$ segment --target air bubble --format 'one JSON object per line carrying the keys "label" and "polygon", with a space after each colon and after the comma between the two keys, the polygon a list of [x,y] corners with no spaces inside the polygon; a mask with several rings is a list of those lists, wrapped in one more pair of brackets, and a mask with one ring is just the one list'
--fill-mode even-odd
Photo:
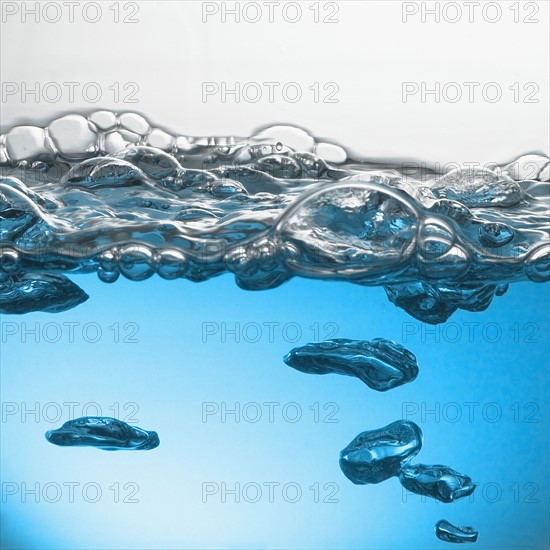
{"label": "air bubble", "polygon": [[99,264],[101,268],[107,272],[110,272],[118,270],[118,250],[112,249],[104,252],[100,254],[99,259]]}
{"label": "air bubble", "polygon": [[172,148],[174,140],[173,136],[159,129],[153,129],[147,137],[147,144],[153,147],[155,147],[166,151]]}
{"label": "air bubble", "polygon": [[525,269],[526,273],[531,280],[537,282],[546,282],[550,280],[550,245],[544,245],[533,250],[525,260]]}
{"label": "air bubble", "polygon": [[112,129],[116,127],[117,121],[116,116],[113,112],[107,111],[97,111],[88,117],[88,120],[94,124],[98,129],[104,131]]}
{"label": "air bubble", "polygon": [[141,140],[141,136],[135,133],[122,129],[118,129],[119,133],[123,139],[129,143],[137,144]]}
{"label": "air bubble", "polygon": [[11,273],[17,270],[19,266],[19,255],[16,250],[8,248],[0,249],[0,268],[7,273]]}
{"label": "air bubble", "polygon": [[340,146],[328,143],[318,143],[315,148],[315,152],[319,157],[328,162],[339,164],[345,162],[347,158],[347,154],[345,150]]}
{"label": "air bubble", "polygon": [[420,233],[420,240],[418,245],[421,253],[424,258],[435,259],[449,252],[455,241],[455,234],[451,227],[442,222],[431,220],[427,220],[422,226]]}
{"label": "air bubble", "polygon": [[301,169],[297,162],[292,158],[280,155],[271,155],[263,158],[256,163],[257,169],[267,173],[273,177],[287,179],[295,179],[300,177],[301,173]]}
{"label": "air bubble", "polygon": [[244,248],[242,247],[237,247],[227,253],[224,258],[224,262],[228,270],[233,273],[239,275],[245,275],[249,271],[250,265],[250,260]]}
{"label": "air bubble", "polygon": [[61,183],[68,186],[73,185],[77,185],[91,189],[109,187],[116,187],[142,184],[146,180],[146,176],[139,168],[128,162],[117,158],[101,157],[85,160],[74,167],[61,179]]}
{"label": "air bubble", "polygon": [[97,272],[98,277],[102,282],[109,283],[113,283],[117,281],[119,279],[120,273],[117,269],[117,271],[107,271],[100,267]]}
{"label": "air bubble", "polygon": [[150,126],[146,119],[140,115],[133,113],[122,113],[119,117],[121,127],[129,131],[142,136],[146,135],[150,130]]}
{"label": "air bubble", "polygon": [[268,238],[264,238],[251,244],[247,247],[247,253],[250,260],[256,262],[259,268],[265,271],[273,270],[277,267],[278,253],[277,255],[278,249],[276,243]]}
{"label": "air bubble", "polygon": [[437,180],[431,188],[432,192],[436,197],[459,201],[468,207],[475,208],[486,206],[496,206],[503,207],[517,204],[524,199],[524,193],[515,181],[509,178],[503,179],[493,171],[486,169],[459,168],[448,173]]}
{"label": "air bubble", "polygon": [[479,534],[472,526],[456,526],[445,520],[441,520],[436,523],[435,530],[437,538],[443,541],[453,543],[473,543],[477,542]]}
{"label": "air bubble", "polygon": [[93,155],[96,151],[96,146],[97,134],[92,129],[92,124],[82,116],[78,115],[68,115],[53,121],[48,127],[48,132],[55,146],[61,155],[70,159],[81,159]]}
{"label": "air bubble", "polygon": [[160,442],[157,432],[147,431],[138,427],[110,417],[81,417],[66,422],[58,429],[49,431],[44,435],[50,443],[64,447],[87,446],[109,451],[122,450],[150,450],[159,446]]}
{"label": "air bubble", "polygon": [[52,157],[52,151],[47,145],[47,137],[43,128],[31,126],[20,126],[14,128],[7,133],[5,140],[5,144],[9,156],[12,162],[16,163],[22,160],[37,158],[43,156]]}
{"label": "air bubble", "polygon": [[156,268],[158,275],[165,279],[170,280],[184,277],[187,269],[187,260],[184,254],[176,250],[163,250],[158,255],[156,263]]}
{"label": "air bubble", "polygon": [[291,267],[299,272],[309,267],[317,276],[353,275],[356,279],[367,277],[376,278],[393,266],[404,264],[414,251],[419,220],[415,205],[400,192],[367,182],[347,182],[326,186],[295,202],[279,220],[276,227],[282,240],[294,243],[302,252],[299,263]]}
{"label": "air bubble", "polygon": [[214,183],[211,188],[211,193],[214,197],[219,198],[224,198],[233,196],[237,194],[248,194],[244,186],[238,182],[230,180],[221,180]]}
{"label": "air bubble", "polygon": [[140,168],[144,173],[153,178],[158,179],[173,177],[183,170],[182,166],[170,155],[158,148],[147,146],[131,146],[112,155],[115,158],[120,159]]}
{"label": "air bubble", "polygon": [[377,484],[390,478],[399,475],[402,465],[412,459],[422,449],[423,437],[422,430],[413,422],[401,419],[380,429],[362,432],[340,453],[340,467],[345,476],[356,484]]}
{"label": "air bubble", "polygon": [[514,239],[514,230],[504,223],[486,223],[481,226],[479,230],[479,237],[482,244],[489,247],[498,247],[506,245]]}
{"label": "air bubble", "polygon": [[407,491],[424,496],[430,497],[445,503],[450,503],[471,495],[475,490],[477,486],[469,476],[460,473],[446,466],[437,464],[433,465],[418,464],[405,466],[399,474],[400,482]]}
{"label": "air bubble", "polygon": [[153,260],[153,255],[149,248],[142,245],[124,245],[120,250],[119,268],[121,273],[130,280],[137,281],[145,280],[154,274]]}
{"label": "air bubble", "polygon": [[105,152],[109,154],[113,154],[124,149],[129,143],[123,139],[122,135],[119,132],[115,131],[109,133],[105,135],[104,140],[104,148]]}

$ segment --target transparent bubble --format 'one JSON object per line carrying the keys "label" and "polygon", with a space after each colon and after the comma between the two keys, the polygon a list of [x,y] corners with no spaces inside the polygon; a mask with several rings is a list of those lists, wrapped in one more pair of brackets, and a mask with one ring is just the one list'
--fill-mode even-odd
{"label": "transparent bubble", "polygon": [[19,255],[16,250],[8,248],[0,249],[0,269],[8,273],[14,272],[18,269],[19,265]]}
{"label": "transparent bubble", "polygon": [[186,256],[181,252],[177,250],[162,250],[159,254],[156,261],[156,268],[158,275],[165,279],[170,280],[180,278],[185,276],[188,262]]}
{"label": "transparent bubble", "polygon": [[550,280],[550,245],[542,245],[531,252],[525,261],[525,271],[530,279],[536,282],[546,282]]}
{"label": "transparent bubble", "polygon": [[514,230],[504,223],[486,223],[481,226],[479,230],[479,237],[482,244],[489,247],[500,247],[512,241],[515,235]]}
{"label": "transparent bubble", "polygon": [[118,270],[114,271],[107,271],[104,269],[100,267],[97,272],[98,278],[102,281],[106,283],[113,283],[117,281],[120,275],[120,273]]}
{"label": "transparent bubble", "polygon": [[154,272],[154,268],[153,255],[150,249],[142,245],[135,245],[132,244],[123,246],[120,250],[119,269],[122,274],[129,279],[135,281],[140,281],[149,278]]}

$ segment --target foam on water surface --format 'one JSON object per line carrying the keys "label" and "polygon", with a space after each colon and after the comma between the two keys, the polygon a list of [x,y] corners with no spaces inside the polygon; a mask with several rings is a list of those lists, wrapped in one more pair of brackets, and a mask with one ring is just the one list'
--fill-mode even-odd
{"label": "foam on water surface", "polygon": [[545,282],[550,277],[548,199],[548,158],[536,154],[528,157],[537,170],[526,175],[520,159],[507,165],[458,169],[442,174],[427,170],[411,177],[403,164],[384,165],[350,159],[343,147],[318,141],[302,129],[286,126],[269,127],[248,138],[177,136],[154,127],[139,114],[99,111],[88,117],[71,113],[43,126],[17,126],[0,137],[0,266],[0,312],[62,311],[84,300],[68,282],[61,283],[63,274],[95,272],[104,282],[114,282],[121,275],[137,282],[156,274],[164,278],[203,281],[226,272],[234,273],[237,285],[250,290],[271,289],[296,276],[384,286],[391,301],[415,317],[429,323],[442,323],[457,309],[481,311],[513,281]]}

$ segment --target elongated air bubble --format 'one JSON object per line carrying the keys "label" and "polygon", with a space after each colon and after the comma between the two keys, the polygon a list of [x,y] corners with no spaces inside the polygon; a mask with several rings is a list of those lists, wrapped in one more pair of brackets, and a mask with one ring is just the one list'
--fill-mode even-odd
{"label": "elongated air bubble", "polygon": [[[36,311],[42,311],[52,313],[62,312],[72,308],[88,300],[88,295],[74,283],[62,275],[58,275],[28,272],[21,276],[9,276],[0,280],[0,313],[9,314],[24,314]],[[8,261],[14,259],[12,254]]]}
{"label": "elongated air bubble", "polygon": [[441,520],[436,523],[435,530],[437,538],[443,541],[451,543],[473,543],[477,542],[479,534],[472,526],[456,526],[446,520]]}
{"label": "elongated air bubble", "polygon": [[413,381],[417,377],[419,369],[415,356],[406,348],[392,341],[380,338],[369,341],[361,341],[341,338],[317,343],[311,343],[291,350],[284,358],[285,363],[300,371],[311,374],[328,374],[333,373],[356,377],[372,389],[383,392]]}
{"label": "elongated air bubble", "polygon": [[52,444],[64,447],[93,447],[103,450],[111,451],[122,450],[150,450],[159,446],[160,442],[157,432],[147,431],[111,417],[81,417],[64,423],[60,428],[48,431],[45,435],[46,439]]}
{"label": "elongated air bubble", "polygon": [[468,496],[472,494],[476,488],[477,484],[473,482],[469,476],[462,474],[444,465],[431,465],[417,464],[415,465],[409,465],[402,468],[399,475],[400,481],[404,488],[411,492],[438,500],[445,503],[451,503]]}

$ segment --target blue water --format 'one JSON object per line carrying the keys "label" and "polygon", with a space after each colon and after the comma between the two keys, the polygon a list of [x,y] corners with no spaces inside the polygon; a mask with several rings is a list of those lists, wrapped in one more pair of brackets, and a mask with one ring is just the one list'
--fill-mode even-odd
{"label": "blue water", "polygon": [[[91,276],[78,276],[73,279],[94,298],[74,310],[58,314],[30,313],[16,323],[60,322],[98,323],[105,333],[99,342],[21,343],[20,337],[9,337],[9,345],[2,345],[2,402],[28,403],[99,402],[104,412],[115,403],[135,402],[140,410],[134,415],[142,427],[159,431],[161,446],[147,453],[106,453],[93,449],[65,449],[52,446],[43,438],[46,431],[61,424],[12,416],[2,423],[2,481],[97,483],[104,495],[97,504],[85,502],[76,489],[74,504],[64,497],[57,503],[22,501],[20,495],[10,496],[2,506],[2,548],[443,548],[447,544],[434,538],[434,524],[443,517],[456,525],[473,525],[480,533],[477,548],[548,548],[548,354],[548,286],[523,283],[512,285],[509,292],[484,313],[458,312],[449,323],[496,323],[504,332],[497,344],[483,340],[434,343],[433,338],[408,336],[404,342],[403,331],[412,332],[410,317],[387,302],[382,289],[296,279],[276,289],[258,293],[243,292],[228,275],[199,285],[184,281],[165,282],[155,278],[137,284],[123,280],[108,286]],[[375,486],[353,486],[339,470],[337,453],[362,430],[377,428],[403,417],[403,403],[415,402],[433,408],[434,401],[496,403],[502,408],[502,420],[490,424],[477,410],[472,424],[466,419],[453,423],[409,415],[424,431],[425,443],[419,457],[423,462],[448,464],[480,483],[473,502],[466,500],[447,505],[409,494],[406,503],[397,478]],[[383,336],[405,344],[418,358],[420,373],[416,382],[379,395],[353,378],[335,376],[313,377],[285,366],[281,358],[295,345],[277,336],[254,343],[202,339],[202,323],[297,323],[305,332],[297,344],[313,341],[308,326],[336,322],[339,336],[361,339]],[[298,503],[286,502],[276,491],[274,502],[234,503],[230,494],[225,504],[215,495],[202,503],[202,482],[228,483],[297,482],[305,494]],[[202,403],[297,403],[302,407],[303,419],[293,424],[276,414],[271,424],[266,416],[256,423],[221,421],[219,415],[202,422]],[[116,343],[107,327],[115,323],[138,323],[137,343]],[[139,486],[138,503],[116,503],[109,487],[118,482],[124,497],[123,483],[134,482]],[[310,405],[328,403],[337,403],[336,423],[314,422]],[[508,325],[535,323],[537,343],[516,343]],[[515,422],[510,406],[536,403],[538,423]],[[331,482],[337,485],[336,503],[314,502],[313,483],[319,483],[321,498],[330,496],[335,486],[323,487]],[[503,491],[500,500],[492,504],[494,487]],[[520,489],[518,503],[512,487],[517,483]],[[484,483],[488,499],[481,497]],[[2,316],[3,324],[15,318]]]}

